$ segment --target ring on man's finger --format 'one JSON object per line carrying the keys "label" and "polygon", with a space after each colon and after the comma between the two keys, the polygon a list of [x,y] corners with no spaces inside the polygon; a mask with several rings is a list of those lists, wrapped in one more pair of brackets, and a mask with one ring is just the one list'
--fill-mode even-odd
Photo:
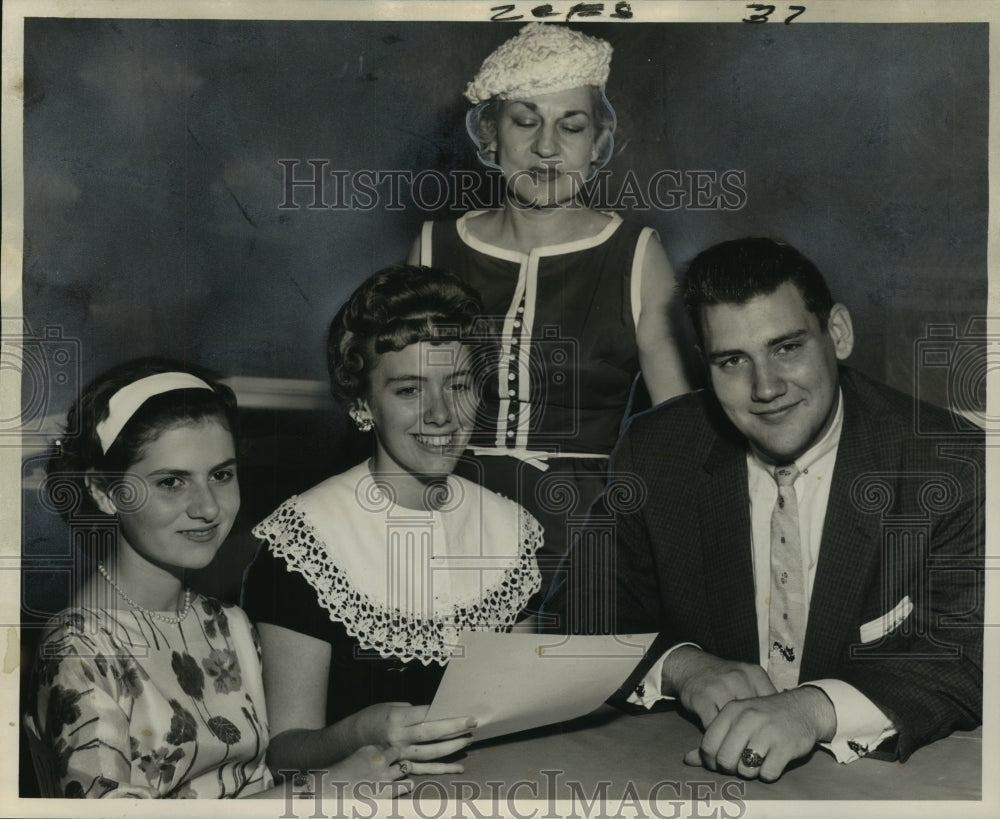
{"label": "ring on man's finger", "polygon": [[758,768],[764,763],[764,757],[749,747],[746,747],[741,754],[741,761],[746,767],[753,768]]}

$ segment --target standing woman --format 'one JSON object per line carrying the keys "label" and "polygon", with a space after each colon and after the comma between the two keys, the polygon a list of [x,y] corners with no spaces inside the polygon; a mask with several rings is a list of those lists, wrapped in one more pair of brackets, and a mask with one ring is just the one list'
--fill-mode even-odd
{"label": "standing woman", "polygon": [[[74,605],[51,620],[40,644],[35,670],[34,729],[54,758],[60,797],[163,798],[286,796],[285,787],[275,787],[265,760],[268,732],[258,645],[253,629],[242,609],[200,595],[186,585],[185,573],[208,566],[228,535],[240,505],[235,443],[236,403],[232,390],[191,368],[158,358],[125,363],[95,380],[80,395],[67,420],[79,419],[80,433],[61,440],[48,464],[47,488],[53,498],[77,496],[96,524],[88,545],[95,570],[83,584]],[[390,781],[402,775],[394,756],[368,750],[327,771],[329,781]]]}
{"label": "standing woman", "polygon": [[533,23],[488,56],[464,95],[474,106],[467,115],[467,128],[485,165],[502,170],[507,186],[503,209],[471,212],[452,222],[426,223],[410,254],[410,261],[450,268],[481,293],[487,314],[503,317],[503,354],[474,439],[483,484],[520,502],[544,524],[549,567],[566,551],[566,516],[582,514],[603,487],[607,458],[617,438],[635,376],[640,370],[654,404],[688,390],[668,317],[675,275],[653,230],[586,207],[580,197],[582,186],[610,159],[616,116],[603,91],[610,71],[611,45],[560,25]]}

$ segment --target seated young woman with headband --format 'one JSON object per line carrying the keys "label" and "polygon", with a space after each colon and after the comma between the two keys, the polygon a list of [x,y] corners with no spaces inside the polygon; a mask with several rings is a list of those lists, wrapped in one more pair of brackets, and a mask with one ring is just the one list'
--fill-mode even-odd
{"label": "seated young woman with headband", "polygon": [[[76,601],[49,623],[40,645],[35,670],[34,728],[54,760],[57,796],[144,798],[286,797],[288,790],[275,784],[265,760],[269,736],[257,637],[243,610],[196,593],[185,584],[185,573],[208,565],[228,536],[240,505],[235,439],[236,401],[232,391],[205,374],[175,362],[147,359],[123,364],[91,382],[70,411],[69,419],[79,418],[80,433],[63,439],[50,458],[46,482],[49,493],[75,491],[95,525],[86,545],[95,570],[82,585]],[[347,782],[390,782],[403,775],[395,752],[366,747],[324,771],[323,787],[333,794]],[[395,792],[408,789],[408,783],[398,783]]]}

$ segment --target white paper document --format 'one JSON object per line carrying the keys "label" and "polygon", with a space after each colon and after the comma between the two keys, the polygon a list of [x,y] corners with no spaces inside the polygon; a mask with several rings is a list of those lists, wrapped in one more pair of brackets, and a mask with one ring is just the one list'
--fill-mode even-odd
{"label": "white paper document", "polygon": [[425,721],[465,716],[479,720],[473,736],[480,740],[570,719],[589,713],[603,703],[625,680],[646,653],[657,634],[590,636],[571,636],[477,632],[462,632]]}

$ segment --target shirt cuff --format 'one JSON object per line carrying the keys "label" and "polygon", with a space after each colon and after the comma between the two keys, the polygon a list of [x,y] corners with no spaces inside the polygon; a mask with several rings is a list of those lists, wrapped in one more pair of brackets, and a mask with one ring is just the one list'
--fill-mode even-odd
{"label": "shirt cuff", "polygon": [[657,702],[663,700],[672,700],[676,698],[663,694],[661,690],[662,669],[667,658],[680,647],[689,645],[699,649],[700,647],[693,643],[685,642],[676,645],[667,650],[650,668],[627,699],[628,703],[642,706],[649,709]]}
{"label": "shirt cuff", "polygon": [[872,701],[851,685],[839,679],[812,680],[804,685],[815,686],[825,693],[833,705],[837,722],[836,733],[831,741],[818,743],[833,753],[839,763],[852,762],[874,750],[886,739],[898,733],[891,721]]}

